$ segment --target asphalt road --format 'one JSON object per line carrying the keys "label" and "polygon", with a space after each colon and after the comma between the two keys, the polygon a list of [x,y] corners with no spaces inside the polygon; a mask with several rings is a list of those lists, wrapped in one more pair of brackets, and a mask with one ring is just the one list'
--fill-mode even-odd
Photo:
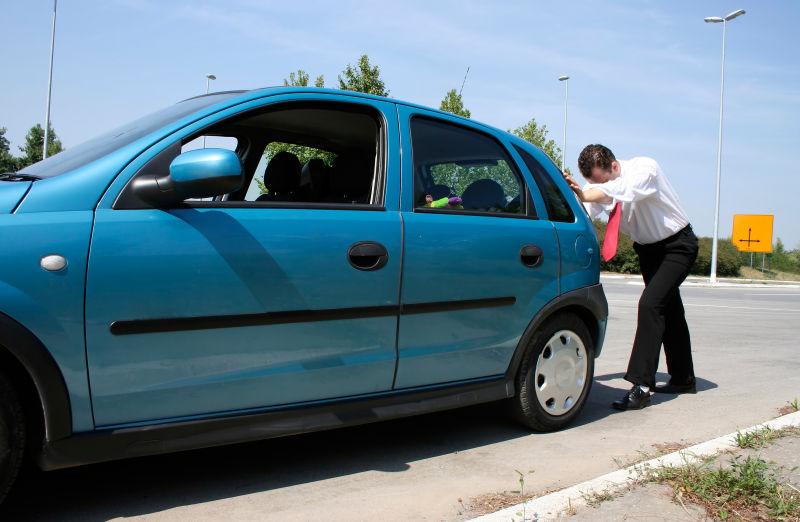
{"label": "asphalt road", "polygon": [[556,489],[617,469],[616,463],[653,450],[652,444],[674,442],[696,443],[775,417],[780,406],[800,395],[800,359],[797,348],[800,331],[800,288],[766,286],[709,288],[685,284],[682,290],[692,335],[700,393],[692,396],[655,396],[654,405],[639,412],[615,412],[608,405],[628,387],[622,378],[635,328],[636,301],[643,287],[636,280],[603,279],[610,305],[610,324],[603,355],[597,360],[595,380],[588,404],[575,426],[555,434],[531,434],[507,418],[499,405],[493,404],[373,425],[236,446],[119,462],[29,476],[12,505],[11,515],[30,520],[103,520],[127,517],[154,521],[224,519],[247,520],[455,520],[467,518],[461,505],[482,494],[519,489],[517,469],[525,474],[525,491]]}

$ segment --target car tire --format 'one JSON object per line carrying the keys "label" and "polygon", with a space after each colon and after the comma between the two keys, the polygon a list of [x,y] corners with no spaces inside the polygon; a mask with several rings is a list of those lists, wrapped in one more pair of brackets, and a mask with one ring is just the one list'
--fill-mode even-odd
{"label": "car tire", "polygon": [[8,378],[0,370],[0,505],[4,501],[14,482],[20,470],[24,457],[26,436],[24,412],[18,397]]}
{"label": "car tire", "polygon": [[578,415],[585,404],[591,388],[594,369],[594,349],[593,340],[585,323],[573,313],[561,313],[547,320],[531,337],[525,349],[516,380],[518,394],[513,398],[513,409],[515,417],[526,426],[536,431],[544,432],[555,431],[566,427]]}

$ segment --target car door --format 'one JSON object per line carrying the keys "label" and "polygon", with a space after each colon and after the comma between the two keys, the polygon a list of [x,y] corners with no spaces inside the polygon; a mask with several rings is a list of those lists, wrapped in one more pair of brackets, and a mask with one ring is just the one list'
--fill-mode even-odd
{"label": "car door", "polygon": [[[399,173],[398,136],[394,104],[342,96],[298,95],[274,96],[232,108],[202,120],[154,146],[124,170],[97,208],[88,265],[86,304],[86,343],[94,415],[97,426],[105,426],[253,410],[376,393],[391,389],[396,363],[396,341],[401,249],[401,226],[398,210]],[[169,210],[119,207],[128,179],[156,161],[160,154],[224,119],[263,107],[270,110],[299,101],[309,104],[326,103],[372,115],[378,129],[374,197],[364,204],[317,204],[235,201],[197,201]],[[384,263],[365,264],[363,254],[372,255],[370,248],[385,248]],[[348,130],[334,121],[331,125],[344,137]],[[245,163],[259,163],[258,156]]]}
{"label": "car door", "polygon": [[537,209],[544,206],[534,183],[523,174],[512,157],[502,136],[483,126],[461,119],[398,104],[403,150],[403,187],[404,257],[396,389],[501,376],[505,373],[522,334],[537,311],[558,294],[559,256],[556,237],[552,224],[537,218]]}

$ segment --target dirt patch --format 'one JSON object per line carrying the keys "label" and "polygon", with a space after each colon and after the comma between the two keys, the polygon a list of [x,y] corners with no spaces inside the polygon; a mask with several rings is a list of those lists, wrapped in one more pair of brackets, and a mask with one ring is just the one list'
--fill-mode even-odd
{"label": "dirt patch", "polygon": [[656,443],[652,445],[652,446],[656,452],[656,457],[661,456],[681,450],[686,448],[692,445],[692,444],[686,441],[681,441],[679,442],[674,442]]}

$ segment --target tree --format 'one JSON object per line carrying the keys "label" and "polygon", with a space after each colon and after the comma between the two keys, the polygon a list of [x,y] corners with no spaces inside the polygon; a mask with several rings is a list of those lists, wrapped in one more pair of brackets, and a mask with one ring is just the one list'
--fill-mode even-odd
{"label": "tree", "polygon": [[0,174],[17,170],[17,161],[10,152],[10,141],[5,137],[6,129],[5,127],[0,127]]}
{"label": "tree", "polygon": [[[307,87],[309,84],[309,74],[300,68],[296,73],[294,72],[290,73],[288,79],[284,79],[283,82],[284,86],[294,86]],[[324,87],[324,75],[319,75],[315,81],[314,86],[320,88]]]}
{"label": "tree", "polygon": [[509,132],[537,146],[545,152],[557,165],[561,165],[562,157],[561,150],[553,139],[548,139],[548,131],[546,125],[539,126],[535,119],[531,119],[528,123]]}
{"label": "tree", "polygon": [[472,117],[470,111],[464,107],[462,96],[457,93],[456,89],[451,89],[446,94],[440,105],[440,110],[468,118]]}
{"label": "tree", "polygon": [[[18,160],[17,168],[21,169],[27,166],[42,160],[42,156],[44,139],[44,130],[40,124],[36,124],[28,132],[25,139],[25,145],[18,148],[24,154]],[[57,154],[63,150],[62,144],[51,125],[49,128],[48,141],[48,157]]]}
{"label": "tree", "polygon": [[371,66],[369,60],[368,55],[365,54],[360,57],[356,67],[348,64],[345,70],[338,76],[339,88],[343,90],[349,90],[381,96],[389,96],[389,91],[385,89],[385,84],[380,78],[380,70],[378,66]]}

